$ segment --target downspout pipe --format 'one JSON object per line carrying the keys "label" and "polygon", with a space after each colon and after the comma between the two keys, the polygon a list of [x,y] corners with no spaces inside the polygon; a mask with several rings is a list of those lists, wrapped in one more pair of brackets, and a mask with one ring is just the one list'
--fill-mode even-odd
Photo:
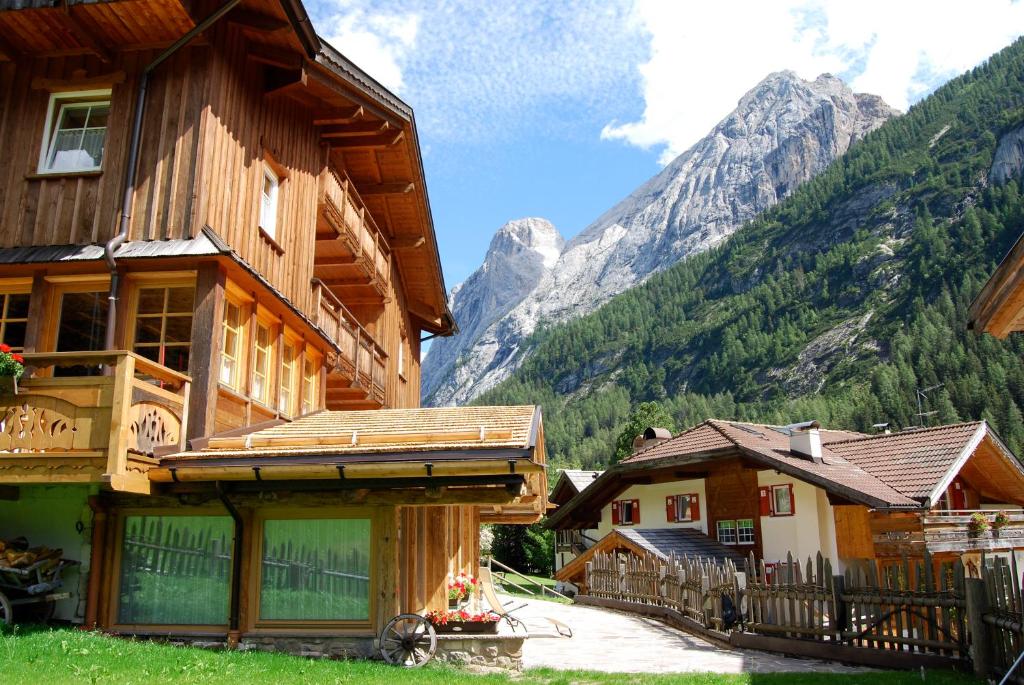
{"label": "downspout pipe", "polygon": [[240,0],[227,0],[227,2],[182,36],[147,65],[140,76],[132,126],[119,225],[119,232],[104,245],[104,258],[110,271],[110,286],[108,298],[109,303],[105,339],[105,349],[110,350],[114,348],[117,313],[117,297],[119,280],[114,253],[127,239],[132,213],[145,102],[150,74],[158,67],[201,33],[209,28],[242,1]]}
{"label": "downspout pipe", "polygon": [[231,579],[230,585],[229,624],[228,644],[230,648],[237,646],[239,636],[240,614],[240,603],[243,545],[244,521],[238,510],[230,500],[220,481],[215,481],[215,487],[217,496],[233,520],[234,526]]}

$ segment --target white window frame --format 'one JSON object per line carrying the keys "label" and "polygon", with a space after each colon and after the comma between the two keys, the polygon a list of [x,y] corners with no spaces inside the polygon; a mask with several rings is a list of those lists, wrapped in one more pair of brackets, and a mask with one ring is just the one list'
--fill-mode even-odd
{"label": "white window frame", "polygon": [[[111,107],[111,89],[92,90],[55,93],[51,94],[47,109],[37,172],[40,174],[57,175],[97,171],[102,168],[102,159],[99,166],[89,168],[48,170],[48,160],[53,147],[56,141],[56,125],[67,107],[93,107],[104,106]],[[109,133],[109,124],[106,128]]]}
{"label": "white window frame", "polygon": [[[634,525],[635,523],[633,500],[629,499],[619,501],[619,521],[620,525]],[[627,504],[628,506],[630,515],[627,520],[625,513]]]}
{"label": "white window frame", "polygon": [[[736,520],[720,520],[716,522],[716,537],[721,544],[730,546],[738,544],[738,530]],[[723,524],[726,524],[725,530],[731,531],[732,540],[724,540],[722,534],[723,528]]]}
{"label": "white window frame", "polygon": [[[793,516],[793,500],[795,497],[795,493],[791,487],[791,484],[784,484],[780,485],[775,485],[771,486],[771,494],[772,516]],[[780,511],[778,505],[778,500],[776,494],[779,491],[785,491],[789,499],[789,507],[788,511]]]}
{"label": "white window frame", "polygon": [[[260,186],[260,208],[259,227],[270,237],[276,240],[276,232],[280,179],[278,175],[269,164],[263,163],[263,175]],[[271,191],[269,197],[264,190],[268,179],[271,183]]]}
{"label": "white window frame", "polygon": [[[750,518],[746,519],[736,519],[736,528],[737,544],[742,545],[752,545],[756,543],[756,530],[754,526],[754,520]],[[743,523],[749,523],[749,526],[740,526],[741,521]],[[749,535],[744,534],[749,531]]]}
{"label": "white window frame", "polygon": [[[691,503],[692,494],[681,494],[675,496],[676,522],[693,522],[692,516]],[[685,507],[681,507],[681,503],[685,500]]]}

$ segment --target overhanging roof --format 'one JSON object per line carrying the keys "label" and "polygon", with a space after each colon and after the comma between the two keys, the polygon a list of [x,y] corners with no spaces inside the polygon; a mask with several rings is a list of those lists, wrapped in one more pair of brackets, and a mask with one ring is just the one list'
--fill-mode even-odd
{"label": "overhanging roof", "polygon": [[1001,339],[1013,332],[1024,330],[1024,234],[1022,234],[1001,262],[975,299],[970,308],[968,316],[968,327],[979,333],[986,332]]}

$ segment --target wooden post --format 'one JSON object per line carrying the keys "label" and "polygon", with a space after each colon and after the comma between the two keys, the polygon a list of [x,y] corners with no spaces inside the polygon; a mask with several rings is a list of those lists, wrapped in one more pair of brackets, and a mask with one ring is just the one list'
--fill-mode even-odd
{"label": "wooden post", "polygon": [[984,579],[968,578],[965,582],[967,623],[971,641],[970,651],[975,675],[981,678],[987,678],[992,669],[992,644],[987,627],[983,618],[988,609],[988,598]]}
{"label": "wooden post", "polygon": [[128,415],[132,402],[132,385],[134,378],[135,357],[128,354],[118,356],[113,364],[114,382],[107,458],[106,475],[108,482],[124,475],[127,470],[127,453],[129,432]]}
{"label": "wooden post", "polygon": [[183,432],[183,440],[210,435],[214,432],[218,391],[219,370],[222,348],[223,322],[223,308],[225,277],[217,263],[199,265],[196,287],[196,305],[193,321],[189,371],[197,397],[189,402],[186,423],[187,433]]}
{"label": "wooden post", "polygon": [[626,592],[626,565],[623,561],[618,564],[618,571],[619,575],[618,582],[618,592],[620,596]]}
{"label": "wooden post", "polygon": [[842,631],[847,628],[847,617],[848,609],[846,603],[842,598],[845,588],[845,577],[842,575],[834,575],[832,578],[832,601],[833,613],[830,624],[840,639]]}
{"label": "wooden post", "polygon": [[586,589],[582,588],[583,594],[587,594],[593,586],[592,577],[592,572],[593,562],[589,561],[585,563],[585,574],[584,576]]}

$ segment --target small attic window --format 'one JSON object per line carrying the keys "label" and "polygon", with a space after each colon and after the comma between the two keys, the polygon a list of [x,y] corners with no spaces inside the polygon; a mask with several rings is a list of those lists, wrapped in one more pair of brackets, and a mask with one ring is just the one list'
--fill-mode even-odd
{"label": "small attic window", "polygon": [[263,177],[261,193],[261,201],[259,227],[272,239],[276,239],[276,229],[278,209],[279,177],[266,162],[263,166]]}

